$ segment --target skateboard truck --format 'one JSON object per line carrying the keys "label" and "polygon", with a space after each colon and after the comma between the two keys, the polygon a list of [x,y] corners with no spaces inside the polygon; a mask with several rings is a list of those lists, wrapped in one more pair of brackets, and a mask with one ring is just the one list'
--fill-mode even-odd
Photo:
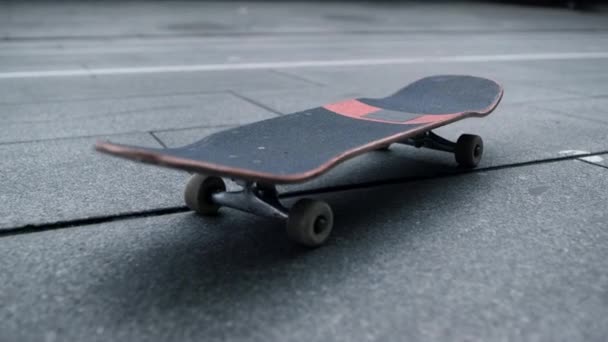
{"label": "skateboard truck", "polygon": [[[286,222],[286,229],[288,237],[293,241],[306,246],[313,247],[320,246],[327,238],[332,230],[333,222],[333,213],[330,206],[323,201],[310,199],[300,199],[289,209],[285,208],[278,199],[278,193],[274,185],[261,182],[234,180],[242,189],[234,191],[227,191],[224,181],[221,177],[196,174],[191,177],[186,187],[185,194],[185,201],[188,207],[201,215],[208,216],[217,214],[220,207],[226,207],[261,216],[280,219]],[[480,161],[483,151],[483,142],[479,136],[466,134],[461,135],[455,143],[439,136],[430,130],[414,137],[396,143],[411,145],[418,148],[423,147],[453,153],[459,165],[466,167],[475,167]]]}
{"label": "skateboard truck", "polygon": [[273,218],[288,219],[288,211],[278,200],[276,188],[272,185],[266,185],[253,182],[236,182],[243,188],[238,191],[224,191],[213,193],[211,196],[212,202],[218,205],[228,207],[261,216]]}
{"label": "skateboard truck", "polygon": [[446,139],[438,135],[431,131],[427,131],[417,136],[409,138],[400,143],[412,146],[419,148],[424,147],[431,149],[453,153],[455,153],[456,143]]}
{"label": "skateboard truck", "polygon": [[261,216],[281,219],[286,222],[286,229],[288,237],[292,240],[306,246],[313,247],[319,246],[326,240],[330,233],[333,225],[333,212],[328,204],[320,200],[300,199],[288,210],[278,201],[278,193],[274,185],[247,181],[235,181],[243,188],[236,191],[226,191],[226,187],[222,178],[215,176],[207,176],[195,173],[191,178],[186,187],[184,195],[187,206],[199,214],[206,216],[215,215],[222,206],[231,208]]}
{"label": "skateboard truck", "polygon": [[463,167],[468,168],[476,167],[480,161],[483,153],[483,142],[480,136],[468,134],[463,134],[458,138],[457,143],[444,138],[431,131],[426,131],[426,132],[399,142],[398,143],[409,145],[418,148],[424,147],[430,149],[453,153],[458,164]]}

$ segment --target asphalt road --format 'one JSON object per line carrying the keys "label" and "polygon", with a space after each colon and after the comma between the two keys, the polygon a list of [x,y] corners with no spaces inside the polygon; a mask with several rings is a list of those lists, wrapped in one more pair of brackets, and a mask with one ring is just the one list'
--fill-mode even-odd
{"label": "asphalt road", "polygon": [[[183,340],[325,341],[330,340],[605,341],[608,337],[608,11],[583,12],[499,3],[252,3],[174,2],[82,3],[0,2],[0,341]],[[230,210],[213,219],[202,219],[184,208],[181,191],[189,175],[115,159],[93,152],[92,144],[101,139],[147,146],[181,146],[216,131],[351,97],[386,95],[423,76],[447,73],[490,77],[505,85],[504,101],[486,120],[465,120],[438,130],[452,140],[465,131],[483,136],[486,154],[478,170],[459,174],[452,157],[440,152],[397,146],[386,152],[374,152],[352,159],[312,182],[280,188],[287,204],[300,196],[323,197],[336,209],[336,229],[326,246],[312,251],[296,247],[285,238],[281,223]]]}

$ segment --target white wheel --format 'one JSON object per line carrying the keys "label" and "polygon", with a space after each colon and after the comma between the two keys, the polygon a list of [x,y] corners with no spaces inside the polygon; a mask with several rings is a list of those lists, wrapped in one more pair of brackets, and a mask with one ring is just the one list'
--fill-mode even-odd
{"label": "white wheel", "polygon": [[333,226],[333,213],[330,206],[326,202],[309,199],[301,199],[294,204],[290,210],[286,228],[288,237],[294,242],[309,247],[316,247],[321,245],[326,241],[330,234]]}
{"label": "white wheel", "polygon": [[455,158],[458,164],[463,167],[468,168],[475,168],[479,163],[482,157],[483,153],[483,142],[480,136],[467,134],[462,134],[458,139],[456,144],[455,153]]}
{"label": "white wheel", "polygon": [[185,202],[187,206],[198,214],[208,216],[217,214],[220,206],[214,203],[211,198],[212,194],[225,191],[226,187],[224,182],[220,177],[199,175],[201,174],[196,174],[191,177],[186,186],[184,194]]}

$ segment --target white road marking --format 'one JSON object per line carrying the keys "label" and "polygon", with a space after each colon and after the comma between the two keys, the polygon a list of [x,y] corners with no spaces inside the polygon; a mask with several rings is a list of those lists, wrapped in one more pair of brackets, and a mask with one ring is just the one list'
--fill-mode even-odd
{"label": "white road marking", "polygon": [[544,60],[608,59],[608,52],[564,52],[560,53],[536,53],[485,55],[435,56],[402,58],[368,59],[324,60],[313,60],[274,62],[235,63],[155,66],[145,67],[122,67],[114,68],[82,69],[0,72],[0,79],[62,77],[116,75],[185,72],[233,71],[241,70],[286,69],[320,67],[338,67],[412,64],[423,63],[445,63],[449,62],[464,63],[527,61]]}
{"label": "white road marking", "polygon": [[559,151],[559,154],[563,156],[583,155],[591,153],[589,151],[577,150],[562,150],[564,151]]}
{"label": "white road marking", "polygon": [[588,162],[595,163],[600,163],[604,160],[602,157],[598,156],[589,156],[585,157],[578,158],[580,159]]}
{"label": "white road marking", "polygon": [[[585,161],[591,163],[597,164],[601,164],[604,160],[603,157],[596,155],[592,156],[588,156],[576,158],[579,160]],[[589,151],[575,150],[564,150],[559,152],[560,155],[565,156],[573,156],[589,154],[590,153]]]}

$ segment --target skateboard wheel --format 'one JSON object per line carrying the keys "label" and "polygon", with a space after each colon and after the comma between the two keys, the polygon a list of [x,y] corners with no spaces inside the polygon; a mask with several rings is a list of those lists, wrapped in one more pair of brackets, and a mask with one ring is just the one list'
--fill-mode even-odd
{"label": "skateboard wheel", "polygon": [[458,164],[463,167],[468,168],[472,168],[476,167],[479,163],[482,157],[483,151],[483,142],[480,136],[468,134],[462,134],[458,139],[456,144],[455,153],[455,158]]}
{"label": "skateboard wheel", "polygon": [[214,203],[211,198],[212,194],[225,191],[226,187],[224,182],[220,177],[199,175],[201,174],[195,174],[190,179],[187,184],[184,194],[184,198],[187,206],[198,214],[207,216],[216,214],[221,206]]}
{"label": "skateboard wheel", "polygon": [[326,203],[322,201],[309,199],[301,199],[294,204],[291,208],[287,222],[287,236],[294,242],[309,247],[316,247],[321,245],[326,241],[330,234],[333,226],[333,213],[330,206]]}

